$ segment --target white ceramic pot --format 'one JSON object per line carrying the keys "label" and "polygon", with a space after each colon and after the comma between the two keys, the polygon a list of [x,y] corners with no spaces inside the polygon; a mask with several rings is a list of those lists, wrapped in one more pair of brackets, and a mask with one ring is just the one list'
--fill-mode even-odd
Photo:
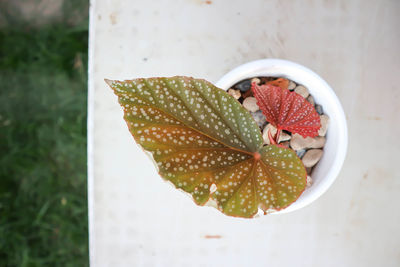
{"label": "white ceramic pot", "polygon": [[217,87],[226,90],[238,82],[247,78],[267,76],[272,77],[284,77],[306,86],[314,98],[316,103],[322,105],[324,113],[330,117],[329,125],[326,137],[326,143],[324,147],[324,153],[321,159],[314,168],[312,174],[313,184],[303,192],[301,196],[295,202],[285,209],[274,213],[287,213],[305,207],[314,201],[327,191],[338,175],[343,164],[346,155],[348,139],[346,119],[343,109],[337,97],[332,89],[321,77],[311,70],[299,64],[290,61],[278,59],[264,59],[254,61],[241,65],[224,75],[216,84]]}

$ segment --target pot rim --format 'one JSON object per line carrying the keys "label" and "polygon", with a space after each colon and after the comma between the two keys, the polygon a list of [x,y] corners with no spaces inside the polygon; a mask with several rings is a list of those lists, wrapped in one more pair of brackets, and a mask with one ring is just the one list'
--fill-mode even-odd
{"label": "pot rim", "polygon": [[[326,81],[310,69],[297,63],[288,60],[278,59],[260,59],[243,64],[233,69],[220,78],[216,86],[224,90],[228,89],[233,85],[242,80],[255,77],[269,76],[276,77],[284,77],[294,81],[307,87],[317,103],[320,103],[324,109],[327,108],[325,112],[330,118],[330,124],[328,128],[327,141],[331,141],[335,144],[328,147],[324,146],[324,154],[322,159],[315,167],[312,177],[314,182],[314,172],[319,180],[304,191],[296,201],[283,210],[272,212],[272,214],[279,214],[291,212],[305,207],[315,201],[329,189],[337,177],[343,165],[347,151],[348,141],[348,134],[346,118],[341,103],[333,90]],[[324,168],[320,168],[320,162],[325,160]],[[325,163],[329,163],[327,168]]]}

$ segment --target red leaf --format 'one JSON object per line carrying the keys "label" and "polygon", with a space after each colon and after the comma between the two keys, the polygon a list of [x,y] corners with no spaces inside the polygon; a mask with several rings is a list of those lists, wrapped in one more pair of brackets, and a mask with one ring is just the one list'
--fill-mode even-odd
{"label": "red leaf", "polygon": [[255,82],[252,85],[252,90],[257,100],[257,103],[268,121],[278,129],[287,130],[293,133],[297,133],[305,137],[314,137],[318,135],[318,131],[321,127],[320,118],[314,107],[300,95],[294,92],[275,86],[269,84],[258,86]]}

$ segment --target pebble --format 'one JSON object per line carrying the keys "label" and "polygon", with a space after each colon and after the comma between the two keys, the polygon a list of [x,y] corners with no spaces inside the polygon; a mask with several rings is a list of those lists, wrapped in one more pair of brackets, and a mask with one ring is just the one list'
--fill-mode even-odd
{"label": "pebble", "polygon": [[288,87],[289,90],[294,90],[296,87],[296,83],[295,83],[292,81],[290,81]]}
{"label": "pebble", "polygon": [[314,99],[312,95],[309,95],[307,98],[307,100],[310,104],[314,106],[315,104],[315,103]]}
{"label": "pebble", "polygon": [[281,143],[279,142],[289,141],[291,139],[291,135],[288,134],[282,131],[281,131],[278,142]]}
{"label": "pebble", "polygon": [[270,77],[260,77],[261,84],[265,84],[270,81],[274,80],[276,78]]}
{"label": "pebble", "polygon": [[251,85],[254,81],[258,86],[261,82],[262,81],[258,78],[252,78],[251,81]]}
{"label": "pebble", "polygon": [[249,111],[251,112],[255,112],[260,109],[259,108],[257,104],[257,101],[255,97],[247,97],[243,102],[243,107]]}
{"label": "pebble", "polygon": [[228,94],[232,96],[236,99],[239,99],[241,96],[240,90],[230,89],[228,90]]}
{"label": "pebble", "polygon": [[309,149],[305,154],[302,159],[302,161],[305,167],[313,167],[321,158],[323,154],[323,151],[320,149]]}
{"label": "pebble", "polygon": [[309,187],[311,186],[313,181],[311,177],[312,176],[307,175],[306,182],[306,186]]}
{"label": "pebble", "polygon": [[297,151],[302,149],[309,148],[321,148],[325,145],[325,141],[326,141],[325,137],[319,136],[313,138],[309,137],[303,138],[301,135],[297,134],[293,134],[290,143],[291,148]]}
{"label": "pebble", "polygon": [[307,88],[301,85],[297,86],[294,90],[295,92],[299,94],[305,98],[307,98],[309,96],[309,92]]}
{"label": "pebble", "polygon": [[235,88],[241,91],[241,92],[245,92],[249,90],[251,87],[251,83],[249,79],[242,81],[235,85]]}
{"label": "pebble", "polygon": [[261,128],[265,125],[266,121],[266,119],[261,110],[259,110],[255,112],[250,112],[252,116],[256,122],[259,127]]}
{"label": "pebble", "polygon": [[274,136],[276,134],[277,130],[272,124],[269,123],[264,127],[262,136],[263,138],[264,144],[270,144],[270,142],[268,136],[268,131],[270,131],[272,136]]}
{"label": "pebble", "polygon": [[321,123],[321,127],[318,132],[319,135],[321,136],[325,136],[326,134],[329,122],[329,117],[326,115],[321,115],[320,118]]}
{"label": "pebble", "polygon": [[245,92],[242,94],[242,96],[244,99],[248,97],[253,96],[253,91],[251,90],[249,90]]}
{"label": "pebble", "polygon": [[299,150],[295,151],[297,155],[300,159],[303,157],[306,152],[306,150],[304,149]]}
{"label": "pebble", "polygon": [[291,142],[287,141],[283,141],[285,142],[279,143],[279,144],[287,148],[289,148],[289,143]]}
{"label": "pebble", "polygon": [[316,110],[319,115],[322,115],[323,114],[323,110],[321,105],[317,104],[316,103],[315,108]]}

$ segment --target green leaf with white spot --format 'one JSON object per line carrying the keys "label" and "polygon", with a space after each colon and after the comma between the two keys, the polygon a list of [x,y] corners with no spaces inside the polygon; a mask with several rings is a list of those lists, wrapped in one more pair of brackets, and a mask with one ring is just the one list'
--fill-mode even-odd
{"label": "green leaf with white spot", "polygon": [[288,206],[300,196],[306,185],[306,171],[301,161],[292,150],[274,145],[263,146],[261,133],[256,123],[247,110],[243,108],[237,100],[205,80],[179,76],[168,78],[153,78],[122,81],[105,80],[115,92],[124,111],[124,118],[136,142],[151,153],[157,165],[159,173],[163,178],[171,182],[177,187],[192,195],[195,202],[201,206],[210,201],[215,201],[219,210],[228,215],[249,218],[254,216],[260,209],[266,213],[269,209],[279,210]]}

